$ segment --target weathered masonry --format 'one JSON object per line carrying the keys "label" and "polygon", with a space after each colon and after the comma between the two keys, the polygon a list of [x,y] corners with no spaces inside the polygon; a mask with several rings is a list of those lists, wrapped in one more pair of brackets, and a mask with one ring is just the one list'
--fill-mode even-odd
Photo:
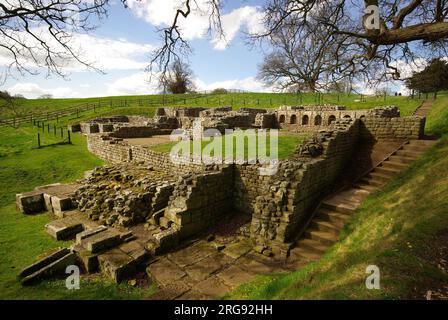
{"label": "weathered masonry", "polygon": [[[74,252],[82,262],[83,268],[90,273],[100,269],[118,282],[134,271],[142,261],[176,248],[189,239],[205,233],[232,213],[250,218],[242,226],[238,226],[238,235],[263,248],[276,257],[285,257],[305,226],[309,215],[336,184],[360,143],[387,140],[398,142],[422,138],[424,133],[425,117],[401,117],[397,107],[384,107],[366,110],[349,110],[341,106],[284,106],[277,109],[242,109],[234,111],[230,107],[214,108],[158,108],[153,118],[124,116],[96,119],[71,126],[70,130],[87,135],[88,150],[109,164],[96,168],[75,184],[67,186],[53,185],[17,195],[17,208],[27,214],[47,210],[59,218],[47,225],[46,231],[58,240],[76,236],[76,242],[70,252],[62,251],[45,262],[49,264],[34,276],[25,271],[27,282],[37,277],[48,275],[53,263],[60,267],[59,259],[72,262]],[[171,131],[181,129],[195,137],[197,127],[200,135],[207,129],[214,129],[222,133],[227,129],[280,129],[294,134],[307,133],[308,139],[296,148],[293,154],[280,162],[271,176],[263,173],[267,166],[260,163],[244,163],[206,165],[199,162],[173,162],[169,154],[154,151],[138,141],[169,142]]]}
{"label": "weathered masonry", "polygon": [[[196,163],[178,164],[171,163],[170,154],[154,152],[142,146],[132,145],[124,140],[137,136],[132,130],[141,131],[139,126],[118,126],[112,133],[88,134],[88,147],[91,152],[112,163],[144,163],[155,170],[185,174],[193,174],[194,187],[186,194],[179,192],[174,193],[172,203],[167,207],[163,221],[168,221],[182,230],[190,230],[182,233],[188,235],[205,230],[204,226],[211,225],[214,217],[197,215],[193,213],[198,210],[209,211],[208,200],[217,191],[212,188],[200,188],[200,181],[211,180],[219,184],[219,178],[227,190],[212,207],[215,212],[217,206],[222,206],[224,212],[233,208],[252,215],[250,231],[251,237],[264,244],[287,250],[282,244],[286,244],[293,240],[296,230],[300,229],[303,215],[314,206],[332,185],[351,155],[359,139],[388,140],[418,139],[423,133],[425,119],[418,117],[400,117],[397,107],[388,107],[365,110],[347,110],[343,107],[322,106],[320,107],[281,107],[277,110],[247,109],[232,111],[226,108],[214,109],[195,108],[159,109],[154,119],[148,121],[157,134],[163,134],[167,123],[177,123],[176,127],[190,130],[197,121],[205,128],[218,128],[221,132],[225,128],[281,128],[285,130],[315,132],[312,144],[317,144],[321,149],[320,155],[312,155],[302,152],[307,148],[307,144],[297,149],[296,154],[281,162],[277,174],[273,176],[264,176],[259,173],[260,164],[233,164],[229,168],[217,165],[215,171],[209,167]],[[175,203],[183,203],[176,208]]]}

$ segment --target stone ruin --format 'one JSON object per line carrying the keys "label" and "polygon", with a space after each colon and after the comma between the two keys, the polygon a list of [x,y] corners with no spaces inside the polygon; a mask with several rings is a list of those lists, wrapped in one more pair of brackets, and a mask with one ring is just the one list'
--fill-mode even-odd
{"label": "stone ruin", "polygon": [[[49,185],[16,196],[18,210],[28,214],[49,211],[57,218],[46,225],[46,231],[56,239],[76,239],[71,249],[60,249],[22,271],[21,275],[24,285],[59,273],[62,266],[76,261],[87,272],[101,271],[119,283],[159,257],[187,244],[193,239],[210,236],[211,230],[233,215],[241,218],[230,236],[212,240],[216,249],[225,251],[226,246],[236,246],[235,241],[249,243],[249,249],[278,260],[287,257],[291,247],[303,231],[308,217],[320,200],[335,186],[342,171],[348,164],[360,140],[402,140],[419,139],[424,133],[425,117],[401,117],[397,107],[384,107],[366,110],[348,110],[342,106],[283,106],[276,109],[256,109],[244,108],[234,111],[230,107],[214,108],[186,107],[157,109],[154,117],[122,116],[96,119],[70,126],[70,131],[87,135],[89,151],[109,163],[86,173],[85,177],[70,185]],[[207,165],[196,163],[172,163],[168,154],[156,152],[142,145],[133,144],[132,139],[169,135],[175,129],[193,130],[195,124],[204,129],[216,129],[223,133],[228,129],[279,129],[293,133],[307,133],[309,137],[292,155],[278,163],[278,171],[273,175],[264,175],[260,169],[266,168],[266,164],[250,163]]]}

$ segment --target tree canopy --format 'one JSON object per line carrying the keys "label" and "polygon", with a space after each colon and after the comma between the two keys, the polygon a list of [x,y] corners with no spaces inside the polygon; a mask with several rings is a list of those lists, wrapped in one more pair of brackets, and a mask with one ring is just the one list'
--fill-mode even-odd
{"label": "tree canopy", "polygon": [[423,93],[435,92],[443,90],[448,90],[448,62],[444,60],[440,59],[433,59],[428,65],[425,69],[419,72],[414,72],[410,78],[406,80],[406,84],[409,89],[416,90]]}

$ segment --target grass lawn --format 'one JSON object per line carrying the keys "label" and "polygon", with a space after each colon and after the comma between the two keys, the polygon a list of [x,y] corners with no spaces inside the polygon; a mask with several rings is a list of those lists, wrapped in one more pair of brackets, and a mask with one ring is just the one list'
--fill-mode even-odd
{"label": "grass lawn", "polygon": [[[222,158],[226,155],[226,145],[232,138],[233,142],[233,150],[232,154],[235,159],[248,159],[249,153],[253,159],[260,154],[265,155],[269,158],[271,157],[270,149],[271,145],[269,134],[266,137],[265,143],[265,148],[260,147],[259,142],[255,134],[253,138],[244,135],[244,130],[239,133],[235,133],[231,135],[233,137],[226,136],[212,137],[207,140],[203,140],[195,142],[191,141],[172,142],[151,146],[150,149],[157,152],[169,153],[176,145],[177,154],[181,155],[202,154],[205,156],[212,156]],[[290,135],[280,134],[278,137],[278,159],[284,159],[293,153],[297,145],[303,142],[306,136],[304,135]],[[271,158],[275,158],[273,154]],[[253,140],[253,143],[248,142]],[[201,145],[199,148],[199,142]]]}
{"label": "grass lawn", "polygon": [[[428,257],[428,253],[437,249],[430,246],[439,232],[448,230],[448,108],[448,95],[439,97],[428,118],[427,133],[443,135],[438,145],[396,177],[382,190],[369,196],[344,228],[337,243],[317,262],[310,264],[298,271],[282,275],[275,275],[259,277],[253,282],[240,287],[226,297],[233,299],[391,299],[410,298],[415,287],[424,288],[429,284],[448,282],[448,276],[437,268]],[[365,286],[366,270],[367,265],[378,265],[381,273],[381,290],[367,290]]]}
{"label": "grass lawn", "polygon": [[378,97],[355,94],[341,94],[331,93],[321,94],[319,99],[315,93],[292,94],[288,93],[230,93],[226,94],[194,94],[172,95],[156,95],[105,97],[78,99],[28,99],[18,101],[15,109],[16,115],[9,109],[0,109],[0,119],[12,118],[16,116],[23,116],[32,113],[38,113],[79,106],[86,103],[102,104],[101,112],[113,114],[117,112],[123,114],[119,109],[125,109],[127,114],[142,114],[153,115],[155,108],[163,106],[205,106],[209,107],[228,106],[238,109],[243,107],[276,108],[281,105],[299,105],[303,104],[310,105],[327,104],[344,105],[351,109],[363,109],[381,106],[395,105],[400,108],[402,115],[409,115],[421,103],[421,99],[411,99],[407,97],[394,96]]}

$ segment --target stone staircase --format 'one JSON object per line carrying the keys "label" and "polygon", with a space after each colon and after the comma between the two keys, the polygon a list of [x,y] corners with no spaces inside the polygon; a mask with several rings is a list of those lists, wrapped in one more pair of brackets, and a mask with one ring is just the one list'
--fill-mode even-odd
{"label": "stone staircase", "polygon": [[344,189],[328,197],[322,201],[315,214],[302,237],[290,251],[290,259],[313,261],[319,260],[322,254],[334,243],[338,240],[339,233],[347,221],[360,205],[364,198],[373,192],[384,186],[394,175],[408,167],[410,163],[418,158],[435,144],[437,140],[412,140],[403,144],[395,151],[369,172],[361,177],[353,186]]}
{"label": "stone staircase", "polygon": [[431,108],[433,103],[433,100],[425,100],[419,108],[417,108],[413,114],[413,116],[417,116],[426,117],[426,116],[428,112]]}

